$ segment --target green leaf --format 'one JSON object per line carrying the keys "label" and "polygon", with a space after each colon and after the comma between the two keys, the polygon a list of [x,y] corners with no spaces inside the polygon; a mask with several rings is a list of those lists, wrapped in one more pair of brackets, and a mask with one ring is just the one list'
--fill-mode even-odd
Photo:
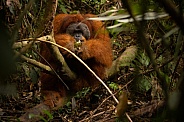
{"label": "green leaf", "polygon": [[51,113],[49,111],[45,110],[43,112],[49,117],[48,120],[53,119],[53,117]]}
{"label": "green leaf", "polygon": [[58,7],[60,7],[63,13],[67,14],[67,10],[66,10],[65,6],[61,5]]}
{"label": "green leaf", "polygon": [[113,82],[112,81],[109,85],[110,88],[114,90],[118,90],[119,87],[117,86],[119,85]]}
{"label": "green leaf", "polygon": [[136,86],[137,90],[144,93],[148,91],[150,88],[151,90],[152,84],[151,83],[151,79],[147,77],[143,76],[139,76],[141,77],[136,78],[136,84],[137,82]]}

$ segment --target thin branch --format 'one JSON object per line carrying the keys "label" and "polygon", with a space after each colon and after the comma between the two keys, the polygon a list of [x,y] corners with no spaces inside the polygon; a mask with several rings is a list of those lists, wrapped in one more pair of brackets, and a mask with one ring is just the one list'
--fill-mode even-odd
{"label": "thin branch", "polygon": [[69,88],[62,79],[52,66],[40,53],[36,51],[39,56],[47,63],[52,70],[53,72],[64,85],[67,89],[67,90],[71,90]]}
{"label": "thin branch", "polygon": [[21,59],[25,60],[25,62],[26,60],[28,64],[29,63],[33,65],[43,69],[46,70],[46,71],[51,73],[54,74],[51,68],[48,66],[33,59],[27,58],[26,56],[22,55],[18,52],[14,50],[14,51],[16,55],[20,55]]}

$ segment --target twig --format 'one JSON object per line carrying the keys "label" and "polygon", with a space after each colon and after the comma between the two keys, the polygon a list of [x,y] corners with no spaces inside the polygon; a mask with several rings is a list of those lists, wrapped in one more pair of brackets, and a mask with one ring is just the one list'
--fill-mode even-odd
{"label": "twig", "polygon": [[71,90],[69,88],[59,75],[48,61],[41,55],[37,52],[38,55],[47,63],[54,73],[58,78],[64,85],[67,89],[67,90]]}
{"label": "twig", "polygon": [[[53,73],[51,68],[48,66],[37,61],[33,59],[27,58],[26,56],[22,55],[20,55],[21,58],[29,63],[41,68],[51,73]],[[15,52],[14,50],[15,54],[19,55],[20,53],[16,51]]]}

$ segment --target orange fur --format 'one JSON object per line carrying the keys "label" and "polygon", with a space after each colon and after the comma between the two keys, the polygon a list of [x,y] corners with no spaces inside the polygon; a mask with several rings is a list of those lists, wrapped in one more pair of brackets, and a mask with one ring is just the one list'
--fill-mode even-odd
{"label": "orange fur", "polygon": [[[56,41],[56,43],[60,45],[65,47],[74,52],[102,79],[106,78],[105,74],[106,68],[110,67],[112,63],[112,52],[110,40],[108,33],[103,26],[103,23],[100,21],[94,21],[84,20],[88,17],[94,17],[94,15],[90,14],[83,15],[79,14],[74,14],[70,15],[66,14],[60,14],[55,17],[54,24],[54,37]],[[62,83],[56,76],[44,73],[42,73],[40,78],[41,84],[41,91],[42,93],[45,97],[45,104],[50,106],[52,108],[57,108],[64,105],[64,101],[72,91],[73,92],[75,93],[85,87],[90,87],[94,88],[99,85],[100,82],[77,60],[73,57],[67,52],[63,50],[60,50],[66,61],[71,70],[75,72],[78,78],[74,81],[72,81],[64,82],[69,86],[70,90],[68,92]],[[75,23],[76,22],[80,22],[84,23],[88,26],[91,35],[89,39],[83,42],[81,48],[76,52],[75,52],[74,45],[75,39],[71,36],[70,35],[65,33],[67,28],[71,23]],[[50,52],[47,47],[46,44],[42,44],[41,47],[41,54],[53,67],[57,72],[61,67]]]}

